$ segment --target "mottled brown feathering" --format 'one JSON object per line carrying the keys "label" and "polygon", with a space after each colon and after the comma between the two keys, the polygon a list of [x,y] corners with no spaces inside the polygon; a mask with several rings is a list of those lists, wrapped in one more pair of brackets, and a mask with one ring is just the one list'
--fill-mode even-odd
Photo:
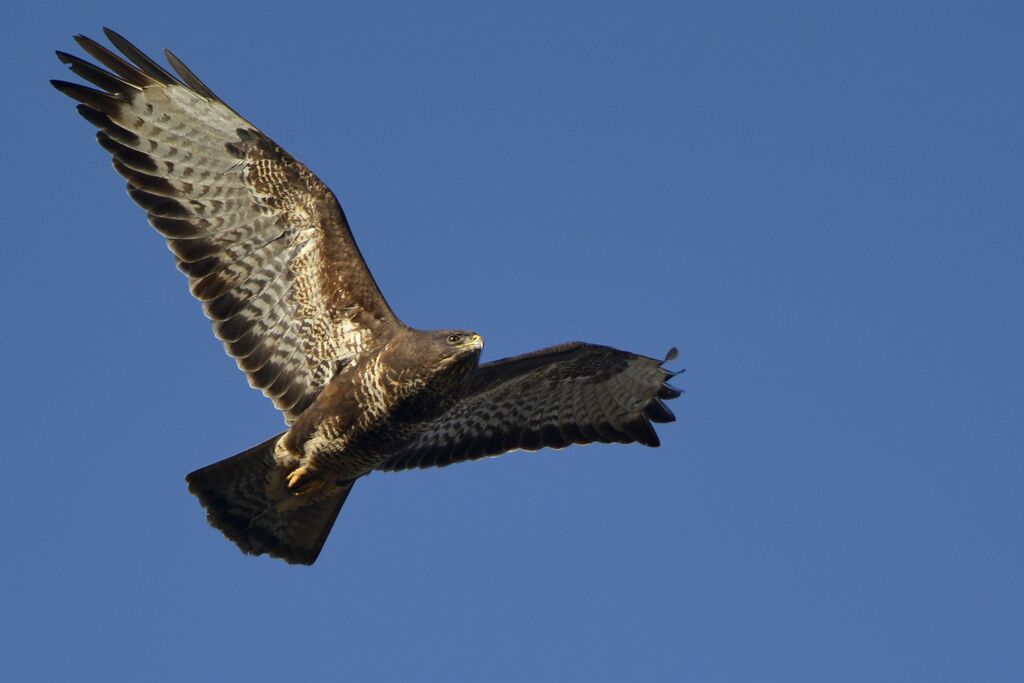
{"label": "mottled brown feathering", "polygon": [[75,37],[80,46],[112,72],[107,72],[62,51],[57,56],[80,76],[103,90],[54,80],[55,87],[80,102],[78,113],[98,127],[97,140],[113,156],[114,169],[127,180],[129,195],[148,213],[150,222],[164,237],[223,344],[253,385],[274,401],[289,423],[308,406],[337,369],[397,323],[362,259],[336,197],[309,170],[222,102],[173,56],[167,54],[183,81],[179,81],[109,29],[106,35],[133,63],[126,61],[84,36]]}
{"label": "mottled brown feathering", "polygon": [[74,39],[100,66],[59,51],[59,60],[97,89],[65,81],[51,81],[57,89],[79,102],[78,112],[98,129],[97,141],[112,157],[114,169],[127,181],[128,194],[147,212],[150,224],[163,236],[228,354],[283,414],[288,430],[254,447],[187,475],[188,487],[207,511],[208,521],[248,554],[266,554],[299,564],[313,564],[356,480],[372,471],[437,466],[509,452],[599,442],[660,444],[652,423],[675,420],[664,402],[679,396],[662,361],[603,346],[576,342],[478,366],[481,338],[468,330],[419,331],[405,326],[391,311],[363,260],[336,197],[314,174],[222,101],[173,54],[164,51],[174,76],[114,31],[104,31],[120,55],[81,35]]}

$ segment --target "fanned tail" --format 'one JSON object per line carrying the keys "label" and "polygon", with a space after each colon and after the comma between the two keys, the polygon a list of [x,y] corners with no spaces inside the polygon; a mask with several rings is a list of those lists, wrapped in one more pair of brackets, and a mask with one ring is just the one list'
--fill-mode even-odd
{"label": "fanned tail", "polygon": [[209,523],[221,531],[245,553],[256,555],[264,554],[283,559],[290,563],[310,565],[314,563],[354,482],[345,483],[327,493],[310,494],[310,500],[301,499],[287,489],[280,469],[275,465],[274,451],[279,435],[236,455],[193,472],[186,477],[190,492],[195,495],[206,510]]}

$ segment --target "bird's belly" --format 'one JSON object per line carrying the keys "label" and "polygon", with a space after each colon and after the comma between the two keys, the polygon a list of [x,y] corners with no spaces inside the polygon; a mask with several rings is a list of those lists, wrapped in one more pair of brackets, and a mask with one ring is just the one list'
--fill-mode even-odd
{"label": "bird's belly", "polygon": [[423,423],[406,423],[389,421],[352,434],[332,434],[329,429],[320,431],[304,444],[304,464],[324,478],[343,480],[355,479],[372,471],[383,461],[409,443],[423,428]]}

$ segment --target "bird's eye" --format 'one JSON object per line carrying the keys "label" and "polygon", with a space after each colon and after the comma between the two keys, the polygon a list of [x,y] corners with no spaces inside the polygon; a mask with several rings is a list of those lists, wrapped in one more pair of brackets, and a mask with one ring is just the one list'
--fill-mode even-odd
{"label": "bird's eye", "polygon": [[462,339],[462,335],[458,334],[453,334],[448,336],[447,341],[452,344],[458,343]]}

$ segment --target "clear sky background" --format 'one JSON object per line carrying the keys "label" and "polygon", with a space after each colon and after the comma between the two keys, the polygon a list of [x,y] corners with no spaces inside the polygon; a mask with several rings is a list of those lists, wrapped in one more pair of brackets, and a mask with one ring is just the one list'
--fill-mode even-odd
{"label": "clear sky background", "polygon": [[[1016,681],[1024,679],[1024,270],[1024,96],[1024,12],[1017,3],[346,3],[99,2],[18,4],[5,9],[3,217],[4,494],[0,497],[0,678],[7,680],[407,680]],[[357,485],[315,567],[244,556],[208,525],[182,479],[187,472],[255,444],[282,428],[280,417],[225,356],[160,239],[128,198],[88,125],[46,80],[71,77],[52,55],[80,31],[98,38],[108,24],[155,56],[169,46],[222,97],[310,167],[337,192],[373,273],[398,314],[417,327],[471,327],[487,338],[486,360],[579,338],[657,356],[678,345],[679,422],[659,427],[663,447],[597,446],[498,458],[439,470],[374,475]]]}

